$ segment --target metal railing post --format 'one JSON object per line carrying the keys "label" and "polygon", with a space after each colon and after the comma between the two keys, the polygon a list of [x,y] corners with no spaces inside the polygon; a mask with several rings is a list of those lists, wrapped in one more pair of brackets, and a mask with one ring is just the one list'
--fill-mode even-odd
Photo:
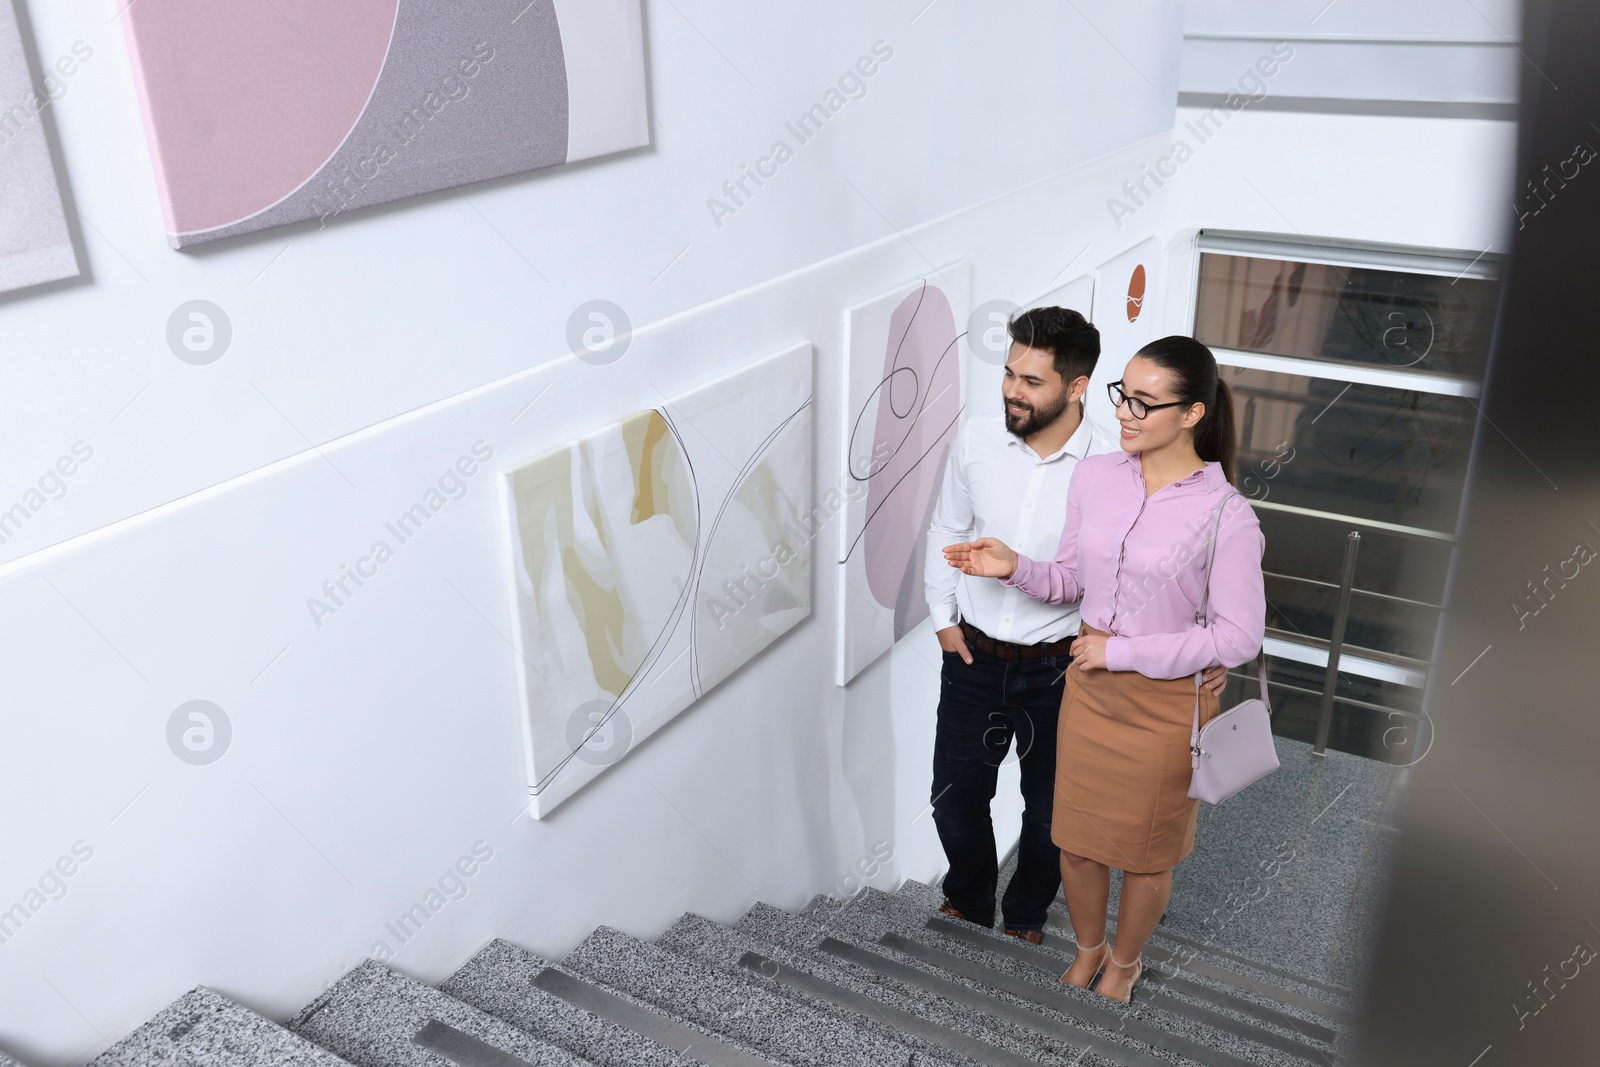
{"label": "metal railing post", "polygon": [[1359,531],[1353,530],[1348,534],[1347,547],[1335,615],[1321,700],[1319,720],[1313,754],[1325,757],[1331,726],[1333,706],[1337,683],[1338,669],[1347,624],[1357,558],[1361,540]]}

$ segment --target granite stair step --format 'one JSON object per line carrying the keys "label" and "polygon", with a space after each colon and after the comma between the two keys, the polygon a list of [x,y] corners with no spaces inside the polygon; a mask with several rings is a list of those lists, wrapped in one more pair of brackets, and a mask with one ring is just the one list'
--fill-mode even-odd
{"label": "granite stair step", "polygon": [[922,1053],[765,989],[754,988],[736,977],[602,926],[572,950],[560,967],[649,1003],[658,1010],[733,1040],[773,1062],[791,1067],[932,1067],[936,1064],[949,1066],[950,1061]]}
{"label": "granite stair step", "polygon": [[835,959],[767,940],[699,916],[685,915],[655,942],[656,946],[703,961],[754,985],[774,991],[863,1028],[937,1056],[974,1067],[1037,1067],[1041,1064],[1069,1065],[1078,1052],[1059,1045],[1062,1055],[1047,1054],[1036,1036],[1006,1047],[978,1020],[955,1019],[956,1005],[890,988],[890,983],[851,977]]}
{"label": "granite stair step", "polygon": [[590,1067],[586,1060],[442,992],[369,959],[356,967],[298,1013],[288,1024],[292,1031],[360,1067],[502,1067]]}
{"label": "granite stair step", "polygon": [[985,1035],[999,1045],[1040,1059],[1053,1053],[1073,1064],[1122,1064],[1131,1067],[1171,1063],[1121,1033],[1104,1033],[1000,995],[993,995],[908,960],[896,960],[873,941],[844,928],[824,925],[808,917],[757,904],[739,923],[738,927],[803,952],[821,965],[833,967],[849,981],[864,982],[925,1003],[933,1014],[974,1035]]}
{"label": "granite stair step", "polygon": [[[89,1062],[91,1067],[276,1067],[302,1064],[308,1067],[348,1067],[340,1057],[206,987],[193,988]],[[16,1067],[15,1062],[0,1054],[0,1067]]]}
{"label": "granite stair step", "polygon": [[845,908],[814,902],[811,908],[832,923],[872,939],[877,950],[948,973],[976,987],[1006,995],[1104,1030],[1119,1031],[1169,1055],[1216,1067],[1258,1064],[1268,1067],[1305,1067],[1306,1060],[1215,1025],[1215,1020],[1169,1010],[1168,996],[1154,997],[1149,989],[1142,989],[1131,1005],[1120,1005],[1089,991],[1066,986],[1056,977],[963,942],[942,938],[923,928],[929,913],[922,904],[907,897],[869,889],[857,895]]}
{"label": "granite stair step", "polygon": [[[1164,926],[1158,927],[1143,953],[1147,958],[1170,968],[1180,966],[1189,977],[1279,1005],[1287,1005],[1289,1014],[1326,1026],[1328,1022],[1347,1024],[1355,1019],[1355,1000],[1348,991],[1208,945]],[[895,894],[935,912],[944,899],[942,890],[908,879]],[[1071,938],[1072,932],[1064,901],[1058,896],[1047,917],[1047,938],[1053,933]],[[1115,922],[1108,924],[1114,938]]]}
{"label": "granite stair step", "polygon": [[908,987],[936,994],[976,1012],[1047,1038],[1086,1048],[1085,1063],[1095,1059],[1138,1067],[1200,1062],[1158,1048],[1126,1032],[1119,1015],[1085,996],[1085,1011],[1065,1012],[984,984],[879,944],[879,932],[857,929],[846,923],[823,927],[827,932],[816,951],[846,965],[852,965]]}
{"label": "granite stair step", "polygon": [[[1192,950],[1180,958],[1163,961],[1162,949],[1146,953],[1146,986],[1140,998],[1154,1022],[1163,1022],[1163,1016],[1176,1015],[1197,1026],[1227,1035],[1233,1041],[1267,1048],[1293,1062],[1323,1064],[1336,1054],[1344,1036],[1329,1018],[1249,990],[1217,982],[1177,965],[1196,956]],[[876,890],[862,896],[862,906],[882,915],[905,935],[1056,989],[1060,975],[1076,951],[1075,945],[1056,934],[1057,927],[1047,927],[1047,946],[1034,947],[994,931],[939,915],[928,907],[937,891],[914,891],[888,894]],[[956,939],[982,954],[975,957],[951,944]],[[1235,1050],[1249,1056],[1249,1048],[1241,1046]]]}
{"label": "granite stair step", "polygon": [[859,938],[847,929],[826,926],[808,917],[757,904],[737,925],[736,929],[802,953],[817,966],[832,968],[841,983],[855,982],[865,988],[887,990],[890,995],[912,999],[937,1020],[1044,1063],[1058,1057],[1074,1065],[1120,1064],[1126,1067],[1149,1067],[1171,1063],[1119,1034],[1107,1034],[1055,1017],[1034,1007],[976,990],[954,979],[887,956],[872,940]]}
{"label": "granite stair step", "polygon": [[[1173,966],[1166,970],[1152,959],[1146,961],[1144,983],[1156,998],[1165,993],[1182,993],[1182,998],[1169,996],[1157,1002],[1160,1007],[1316,1063],[1324,1060],[1339,1035],[1332,1026],[1289,1015],[1283,1007],[1251,1000],[1241,993],[1226,992],[1184,977],[1181,967]],[[1038,947],[955,920],[937,916],[926,919],[923,928],[939,937],[959,941],[1036,969],[1054,981],[1064,972],[1076,953],[1076,944],[1063,937],[1048,934]]]}
{"label": "granite stair step", "polygon": [[[1215,983],[1290,1007],[1302,1015],[1336,1024],[1341,1030],[1356,1019],[1356,1012],[1347,995],[1318,986],[1313,980],[1218,949],[1158,927],[1143,954],[1168,968],[1177,968]],[[1046,940],[1075,944],[1069,918],[1063,908],[1052,911],[1047,920]],[[1109,924],[1109,934],[1115,938],[1115,922]]]}
{"label": "granite stair step", "polygon": [[[1353,1022],[1356,1017],[1356,999],[1354,994],[1316,979],[1215,946],[1165,927],[1157,927],[1156,936],[1165,945],[1158,945],[1157,950],[1172,958],[1197,960],[1194,967],[1205,966],[1205,972],[1220,980],[1247,990],[1264,989],[1277,999],[1302,1006],[1327,1018],[1346,1023]],[[1071,927],[1064,904],[1052,908],[1048,923],[1070,933]],[[1109,926],[1114,934],[1115,922]]]}
{"label": "granite stair step", "polygon": [[[1200,975],[1214,982],[1270,999],[1339,1023],[1349,1023],[1355,1019],[1356,998],[1352,991],[1217,947],[1162,924],[1155,932],[1144,954],[1163,963],[1181,962],[1191,974]],[[896,893],[935,912],[945,897],[939,888],[908,879]],[[1058,894],[1047,919],[1049,925],[1071,937],[1071,928],[1063,898]],[[1114,937],[1115,921],[1108,925]]]}
{"label": "granite stair step", "polygon": [[653,1010],[638,1002],[555,970],[538,955],[501,940],[492,941],[440,985],[440,990],[601,1067],[679,1067],[696,1063],[712,1067],[758,1067],[769,1062]]}

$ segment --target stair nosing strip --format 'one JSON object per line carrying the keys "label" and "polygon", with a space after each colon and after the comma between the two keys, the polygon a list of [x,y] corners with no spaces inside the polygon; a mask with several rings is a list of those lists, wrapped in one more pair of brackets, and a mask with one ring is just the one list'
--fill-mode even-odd
{"label": "stair nosing strip", "polygon": [[1315,988],[1336,996],[1345,997],[1353,996],[1352,992],[1309,977],[1300,975],[1277,966],[1252,959],[1224,949],[1212,946],[1158,925],[1155,935],[1201,951],[1209,953],[1249,967]]}
{"label": "stair nosing strip", "polygon": [[[796,967],[788,966],[754,951],[746,950],[738,962],[741,967],[870,1020],[875,1017],[896,1028],[953,1053],[990,1067],[1039,1067],[1037,1062],[919,1015],[906,1009],[879,1001]],[[777,968],[776,972],[768,973],[767,963]]]}
{"label": "stair nosing strip", "polygon": [[895,980],[962,1003],[975,1010],[986,1011],[1042,1036],[1074,1042],[1085,1051],[1129,1067],[1170,1067],[1170,1062],[1143,1051],[1118,1044],[1090,1031],[1049,1018],[1027,1008],[963,985],[947,977],[922,971],[901,962],[830,936],[824,938],[817,950]]}
{"label": "stair nosing strip", "polygon": [[[1252,983],[1248,977],[1234,974],[1205,966],[1202,961],[1191,960],[1180,964],[1180,970],[1185,969],[1210,977],[1240,992],[1249,992],[1268,1000],[1314,1012],[1323,1018],[1330,1018],[1326,1012],[1327,1006],[1318,1001],[1300,1002],[1308,999],[1268,983]],[[1179,976],[1167,976],[1153,969],[1145,980],[1157,984],[1171,984],[1188,995],[1220,1007],[1226,1007],[1273,1025],[1285,1025],[1275,1017],[1267,1017],[1270,1008],[1244,1000],[1225,990],[1218,990]],[[1331,1046],[1337,1042],[1339,1034],[1331,1025],[1284,1015],[1293,1029],[1310,1028],[1314,1033],[1306,1035]],[[1173,961],[1176,955],[1163,947],[1146,945],[1145,953],[1164,963]],[[1053,945],[1077,945],[1069,939],[1047,933],[1041,947],[1051,950]],[[1278,992],[1286,993],[1290,999],[1274,996]],[[1017,954],[1019,961],[1026,958]]]}
{"label": "stair nosing strip", "polygon": [[[1315,1062],[1322,1062],[1326,1057],[1325,1051],[1303,1040],[1274,1032],[1256,1030],[1250,1024],[1217,1012],[1213,1007],[1172,1000],[1167,1002],[1155,1002],[1152,1006],[1228,1032],[1237,1037]],[[937,917],[929,917],[924,927],[937,934],[1016,961],[1055,977],[1059,972],[1049,961],[1035,957],[1031,949],[1019,942],[1007,944],[983,933]],[[1227,995],[1176,976],[1167,977],[1151,968],[1145,983],[1159,989],[1171,988],[1202,999]],[[1249,1014],[1265,1014],[1266,1010],[1257,1005],[1241,1001],[1236,1005],[1229,1002],[1219,1006]],[[1299,1024],[1312,1025],[1288,1016],[1282,1017],[1289,1020],[1289,1028],[1299,1030]],[[1281,1027],[1286,1024],[1274,1017],[1257,1021]],[[1331,1044],[1334,1034],[1330,1031],[1325,1043]]]}
{"label": "stair nosing strip", "polygon": [[460,1067],[533,1067],[529,1062],[435,1018],[430,1018],[411,1038],[412,1043],[446,1059]]}
{"label": "stair nosing strip", "polygon": [[[1111,1010],[1076,1002],[1069,995],[1048,990],[1029,982],[918,942],[901,934],[890,932],[879,938],[879,943],[950,971],[1030,1001],[1050,1010],[1077,1017],[1086,1014],[1116,1016]],[[1252,1061],[1212,1048],[1192,1039],[1168,1031],[1135,1016],[1125,1016],[1108,1026],[1147,1044],[1212,1067],[1257,1067]]]}
{"label": "stair nosing strip", "polygon": [[1298,1031],[1308,1038],[1330,1046],[1336,1044],[1340,1033],[1329,1025],[1293,1016],[1280,1012],[1275,1016],[1271,1014],[1273,1009],[1244,1000],[1224,990],[1218,990],[1179,976],[1167,976],[1153,970],[1149,979],[1155,984],[1174,987],[1188,996],[1214,1006],[1235,1011],[1264,1023]]}
{"label": "stair nosing strip", "polygon": [[[1203,960],[1194,959],[1185,964],[1192,970],[1229,985],[1308,1010],[1332,1021],[1349,1024],[1356,1021],[1355,1013],[1346,1007],[1320,1000]],[[1301,978],[1289,972],[1170,934],[1158,927],[1155,936],[1172,940],[1202,952],[1213,954],[1286,979],[1319,988],[1327,988],[1314,981]],[[1070,929],[1070,925],[1063,919],[1053,914],[1046,920],[1059,928]],[[1178,954],[1158,946],[1152,955],[1162,952],[1169,958]],[[1328,990],[1340,995],[1348,995],[1336,990]]]}
{"label": "stair nosing strip", "polygon": [[533,977],[532,983],[546,992],[682,1055],[690,1056],[712,1067],[774,1067],[772,1061],[763,1059],[720,1038],[702,1033],[662,1013],[635,1003],[616,993],[553,967],[544,967]]}

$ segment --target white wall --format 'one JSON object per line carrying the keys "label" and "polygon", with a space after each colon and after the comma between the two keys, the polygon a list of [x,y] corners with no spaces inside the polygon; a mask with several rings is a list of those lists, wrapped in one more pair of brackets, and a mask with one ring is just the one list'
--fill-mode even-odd
{"label": "white wall", "polygon": [[[943,863],[926,809],[937,659],[921,631],[843,690],[830,684],[836,586],[820,566],[813,617],[541,823],[528,819],[500,529],[486,471],[321,629],[304,602],[479,439],[508,463],[804,339],[817,345],[817,490],[839,470],[840,310],[960,255],[975,263],[975,300],[1032,298],[1160,229],[1155,211],[1117,228],[1098,205],[1171,124],[1181,12],[1176,0],[1132,7],[1107,0],[980,7],[956,0],[768,5],[650,0],[647,27],[655,146],[618,158],[502,181],[180,254],[166,249],[125,54],[110,8],[28,4],[45,64],[83,39],[95,52],[49,111],[79,222],[87,280],[0,300],[0,510],[21,499],[80,440],[93,454],[0,550],[1,909],[23,900],[58,857],[91,853],[0,947],[0,1046],[38,1066],[81,1061],[198,982],[281,1019],[385,940],[404,971],[435,981],[496,934],[556,956],[600,922],[652,936],[686,908],[728,919],[759,898],[791,906],[831,889],[883,839],[898,859],[876,882],[937,875]],[[881,39],[895,55],[814,141],[719,229],[705,203]],[[593,296],[618,301],[642,330],[623,360],[601,369],[564,358],[568,314]],[[168,315],[194,297],[217,302],[233,322],[232,348],[208,367],[179,362],[164,341]],[[166,748],[165,723],[182,701],[216,701],[235,730],[227,755],[208,767],[183,764]],[[481,840],[494,855],[407,945],[384,929]]]}
{"label": "white wall", "polygon": [[1185,93],[1223,93],[1235,88],[1240,76],[1272,41],[1288,40],[1295,56],[1275,77],[1273,91],[1276,96],[1332,100],[1514,104],[1526,62],[1516,43],[1521,33],[1520,0],[1408,0],[1400,4],[1379,0],[1303,0],[1267,5],[1247,0],[1190,0],[1187,6],[1181,87]]}
{"label": "white wall", "polygon": [[1456,119],[1387,118],[1239,111],[1204,144],[1188,130],[1202,112],[1180,107],[1175,134],[1195,151],[1162,193],[1173,256],[1173,286],[1168,293],[1167,319],[1174,329],[1189,329],[1192,279],[1180,276],[1196,263],[1189,249],[1199,228],[1245,230],[1315,238],[1320,237],[1502,254],[1509,253],[1513,195],[1512,161],[1516,145],[1515,123]]}

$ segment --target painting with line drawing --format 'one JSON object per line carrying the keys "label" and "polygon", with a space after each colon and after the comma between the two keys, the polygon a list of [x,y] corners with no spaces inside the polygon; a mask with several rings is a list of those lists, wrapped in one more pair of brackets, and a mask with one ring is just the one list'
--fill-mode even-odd
{"label": "painting with line drawing", "polygon": [[533,814],[541,817],[810,614],[810,542],[794,535],[811,511],[812,346],[804,343],[655,407],[639,411],[501,473],[509,529],[517,657]]}
{"label": "painting with line drawing", "polygon": [[836,682],[843,686],[928,616],[922,574],[926,533],[946,453],[963,410],[961,339],[969,313],[970,264],[965,259],[935,270],[888,293],[845,311],[845,401],[843,444],[846,483],[866,492],[845,492],[839,538],[840,608]]}

